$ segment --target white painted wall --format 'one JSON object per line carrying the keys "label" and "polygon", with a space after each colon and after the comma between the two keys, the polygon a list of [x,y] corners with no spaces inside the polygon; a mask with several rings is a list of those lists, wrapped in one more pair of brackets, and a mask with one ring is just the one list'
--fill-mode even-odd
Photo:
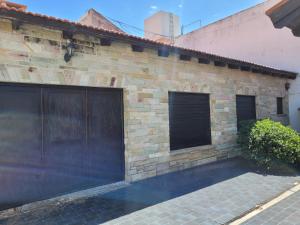
{"label": "white painted wall", "polygon": [[[269,66],[276,68],[300,73],[300,37],[295,37],[288,28],[279,29],[275,29],[270,19],[264,12],[281,0],[270,0],[214,23],[202,28],[182,36],[175,40],[175,44],[180,46],[199,50],[219,55],[252,62]],[[300,108],[300,76],[295,81],[291,81],[291,87],[289,92],[290,116],[290,122],[292,127],[300,132],[300,111],[297,109]]]}
{"label": "white painted wall", "polygon": [[[161,11],[159,11],[153,15],[148,18],[144,20],[145,37],[154,40],[158,40],[162,39],[162,36],[159,36],[161,35],[170,37],[175,37],[180,35],[180,18],[176,15],[172,13]],[[159,34],[161,34],[160,35],[156,35],[153,33]]]}

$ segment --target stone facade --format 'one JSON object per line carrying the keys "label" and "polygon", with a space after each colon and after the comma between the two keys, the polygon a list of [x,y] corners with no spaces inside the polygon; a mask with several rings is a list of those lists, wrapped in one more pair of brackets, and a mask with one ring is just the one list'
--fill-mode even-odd
{"label": "stone facade", "polygon": [[[237,127],[235,98],[237,94],[256,96],[257,112],[258,118],[269,117],[287,121],[286,117],[276,118],[276,97],[284,97],[284,103],[285,113],[288,109],[288,101],[285,85],[287,79],[258,74],[209,65],[199,64],[195,57],[190,61],[181,61],[177,54],[172,54],[168,57],[159,57],[156,50],[146,48],[144,52],[133,52],[129,44],[114,41],[111,46],[101,46],[98,39],[81,35],[75,35],[75,39],[78,46],[74,55],[69,63],[65,63],[63,58],[65,51],[66,40],[62,39],[62,32],[26,24],[21,25],[18,30],[13,30],[11,21],[0,19],[0,82],[11,82],[104,87],[110,87],[112,78],[115,78],[114,87],[124,89],[124,119],[126,179],[132,181],[194,166],[237,155],[236,140]],[[210,94],[212,145],[193,148],[170,152],[169,145],[168,91],[193,92]]]}

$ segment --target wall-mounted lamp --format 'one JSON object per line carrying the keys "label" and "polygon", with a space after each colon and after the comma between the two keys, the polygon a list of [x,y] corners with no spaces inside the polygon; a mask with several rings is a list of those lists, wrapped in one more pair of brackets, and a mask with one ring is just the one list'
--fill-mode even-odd
{"label": "wall-mounted lamp", "polygon": [[72,56],[73,56],[74,52],[75,46],[74,42],[71,40],[67,40],[66,52],[64,56],[64,58],[65,62],[69,62],[70,61]]}
{"label": "wall-mounted lamp", "polygon": [[110,87],[114,87],[115,85],[116,78],[114,77],[111,78]]}
{"label": "wall-mounted lamp", "polygon": [[287,92],[290,88],[290,83],[286,82],[288,83],[285,83],[285,88]]}

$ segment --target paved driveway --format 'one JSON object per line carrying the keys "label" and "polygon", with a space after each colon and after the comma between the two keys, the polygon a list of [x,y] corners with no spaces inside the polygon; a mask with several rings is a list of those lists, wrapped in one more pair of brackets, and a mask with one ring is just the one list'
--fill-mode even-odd
{"label": "paved driveway", "polygon": [[255,225],[259,224],[264,225],[300,225],[300,192],[297,192],[288,198],[282,201],[270,208],[262,212],[256,216],[244,223],[243,225]]}
{"label": "paved driveway", "polygon": [[125,188],[105,194],[100,195],[90,198],[78,200],[64,204],[59,204],[55,206],[45,206],[33,211],[18,213],[12,216],[0,219],[0,224],[35,224],[40,225],[45,224],[49,225],[84,224],[89,224],[94,225],[106,222],[110,224],[165,224],[222,224],[244,213],[257,205],[274,197],[292,186],[296,181],[300,181],[300,176],[287,176],[271,175],[265,176],[255,172],[249,164],[243,160],[239,159],[233,159],[166,175],[149,179],[135,183]]}

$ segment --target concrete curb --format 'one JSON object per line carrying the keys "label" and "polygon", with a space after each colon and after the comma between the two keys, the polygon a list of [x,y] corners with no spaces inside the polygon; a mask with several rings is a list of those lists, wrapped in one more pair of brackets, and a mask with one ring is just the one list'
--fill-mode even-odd
{"label": "concrete curb", "polygon": [[271,200],[261,205],[259,205],[254,209],[245,214],[238,218],[228,223],[228,225],[238,225],[242,224],[247,221],[254,217],[265,210],[266,210],[271,207],[287,198],[291,196],[297,192],[300,191],[300,185],[299,183],[295,183],[295,186],[284,192],[278,196]]}

